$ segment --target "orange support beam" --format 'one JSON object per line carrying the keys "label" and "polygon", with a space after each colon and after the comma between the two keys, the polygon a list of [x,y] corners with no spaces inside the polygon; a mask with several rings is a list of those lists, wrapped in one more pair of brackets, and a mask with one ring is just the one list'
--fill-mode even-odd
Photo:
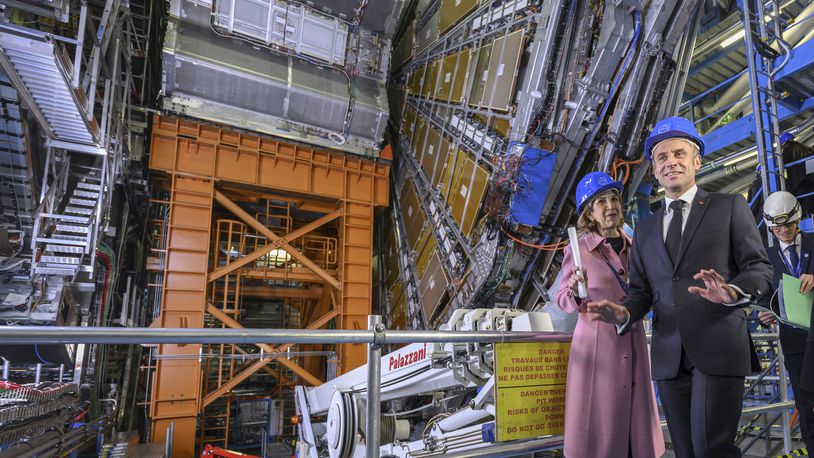
{"label": "orange support beam", "polygon": [[[278,280],[284,280],[314,283],[324,283],[323,279],[307,269],[301,268],[292,268],[288,269],[282,268],[276,268],[267,270],[255,269],[248,269],[241,274],[245,277],[250,278]],[[329,269],[328,274],[333,273]]]}
{"label": "orange support beam", "polygon": [[[212,205],[213,181],[174,176],[172,180],[162,300],[159,319],[151,326],[166,327],[202,328],[206,303],[207,276]],[[181,358],[158,359],[153,380],[150,413],[152,421],[152,442],[164,442],[167,428],[174,422],[174,436],[173,457],[188,457],[194,454],[196,435],[196,423],[200,404],[201,378],[200,345],[160,345],[158,351],[160,356],[181,356]]]}
{"label": "orange support beam", "polygon": [[276,249],[286,246],[291,242],[334,220],[342,215],[342,209],[330,213],[309,224],[298,229],[283,237],[281,237],[269,244],[237,260],[217,269],[209,274],[208,280],[211,282],[216,280],[243,266],[244,266]]}
{"label": "orange support beam", "polygon": [[[371,313],[372,293],[373,219],[373,206],[346,202],[341,222],[342,266],[341,314],[340,329],[361,330],[367,329],[368,317]],[[366,363],[367,356],[365,344],[340,344],[338,348],[339,363],[338,374],[349,371]]]}
{"label": "orange support beam", "polygon": [[206,177],[221,181],[338,200],[385,206],[389,204],[389,166],[353,156],[305,146],[288,142],[171,117],[155,115],[153,118],[149,168],[166,172]]}
{"label": "orange support beam", "polygon": [[339,281],[333,277],[295,248],[286,243],[284,239],[280,237],[245,211],[219,191],[215,190],[214,194],[214,198],[231,212],[251,227],[277,244],[294,258],[329,284],[337,289],[342,289]]}
{"label": "orange support beam", "polygon": [[[208,405],[231,390],[244,380],[263,368],[274,359],[301,377],[308,383],[312,385],[321,385],[323,382],[315,377],[309,372],[300,366],[286,358],[278,356],[271,356],[257,361],[217,389],[211,393],[206,394],[202,402],[202,406]],[[212,305],[208,303],[207,311],[228,326],[232,328],[241,329],[244,327]],[[306,329],[317,329],[323,326],[338,315],[338,310],[333,310],[319,319],[309,325]],[[291,344],[286,344],[275,347],[265,344],[257,344],[258,347],[269,353],[282,353],[292,346]]]}

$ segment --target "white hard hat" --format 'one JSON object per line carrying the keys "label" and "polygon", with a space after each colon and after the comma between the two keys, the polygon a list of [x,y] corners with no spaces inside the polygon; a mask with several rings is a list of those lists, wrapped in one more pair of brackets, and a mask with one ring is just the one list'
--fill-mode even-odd
{"label": "white hard hat", "polygon": [[768,227],[774,227],[787,224],[793,222],[799,221],[802,216],[801,206],[795,197],[791,193],[784,191],[779,191],[771,194],[766,200],[763,206],[763,218]]}

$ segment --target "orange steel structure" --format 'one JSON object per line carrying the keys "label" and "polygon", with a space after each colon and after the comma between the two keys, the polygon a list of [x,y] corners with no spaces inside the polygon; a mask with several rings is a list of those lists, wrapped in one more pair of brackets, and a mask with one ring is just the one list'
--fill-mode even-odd
{"label": "orange steel structure", "polygon": [[[340,329],[366,329],[372,298],[372,248],[374,207],[388,205],[389,166],[368,160],[171,117],[155,115],[153,121],[149,168],[166,173],[171,184],[160,314],[153,327],[222,327],[241,328],[239,309],[241,297],[284,298],[286,304],[296,304],[300,311],[297,326],[313,330],[334,321]],[[233,360],[202,363],[198,355],[204,351],[200,345],[160,345],[156,364],[151,393],[152,441],[163,442],[167,427],[174,422],[173,457],[193,456],[196,439],[196,419],[210,406],[207,416],[220,398],[226,407],[225,421],[228,426],[228,394],[241,382],[262,369],[287,385],[297,378],[304,384],[321,384],[320,369],[313,358],[304,360],[302,365],[281,355],[293,345],[256,345],[261,355],[254,363],[238,367]],[[339,374],[365,364],[364,346],[359,344],[337,345]],[[296,228],[287,203],[296,201],[299,209],[324,215]],[[235,202],[266,200],[266,211],[251,215]],[[204,352],[229,355],[247,351],[235,345],[207,346]],[[212,219],[215,203],[226,209],[234,219]],[[198,441],[210,439],[202,428]],[[299,288],[289,288],[287,282],[298,282]],[[267,366],[276,361],[280,371]],[[244,286],[243,282],[264,281]]]}

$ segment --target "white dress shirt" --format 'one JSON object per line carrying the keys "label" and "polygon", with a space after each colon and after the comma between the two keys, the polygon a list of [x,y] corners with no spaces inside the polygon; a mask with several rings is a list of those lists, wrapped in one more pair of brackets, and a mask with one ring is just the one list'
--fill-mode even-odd
{"label": "white dress shirt", "polygon": [[670,207],[671,203],[676,200],[680,200],[684,202],[682,209],[682,235],[692,208],[692,203],[698,190],[697,184],[695,185],[676,199],[665,196],[665,210],[663,220],[663,240],[666,241],[667,234],[671,220],[672,220],[674,212]]}
{"label": "white dress shirt", "polygon": [[[795,250],[797,254],[799,260],[801,254],[800,250],[801,244],[801,235],[799,231],[794,241],[790,243],[784,243],[778,239],[781,254],[784,258],[787,265],[791,267],[791,269],[795,269],[796,265],[792,265],[791,260],[789,257],[787,249],[790,245],[795,244]],[[795,272],[790,272],[793,274]]]}

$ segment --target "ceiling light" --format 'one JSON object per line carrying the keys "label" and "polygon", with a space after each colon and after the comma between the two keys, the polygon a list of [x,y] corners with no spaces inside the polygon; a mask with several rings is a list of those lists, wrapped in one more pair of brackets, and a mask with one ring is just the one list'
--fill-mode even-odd
{"label": "ceiling light", "polygon": [[[725,48],[744,38],[744,31],[745,30],[741,29],[736,32],[727,38],[723,40],[720,44],[720,48]],[[764,22],[768,25],[776,14],[774,11],[764,16]]]}
{"label": "ceiling light", "polygon": [[752,158],[757,154],[753,151],[749,153],[741,155],[737,157],[730,159],[723,163],[724,167],[728,167],[747,160]]}
{"label": "ceiling light", "polygon": [[738,41],[742,40],[744,36],[744,31],[745,30],[741,29],[724,40],[720,44],[720,48],[726,48],[731,45]]}

